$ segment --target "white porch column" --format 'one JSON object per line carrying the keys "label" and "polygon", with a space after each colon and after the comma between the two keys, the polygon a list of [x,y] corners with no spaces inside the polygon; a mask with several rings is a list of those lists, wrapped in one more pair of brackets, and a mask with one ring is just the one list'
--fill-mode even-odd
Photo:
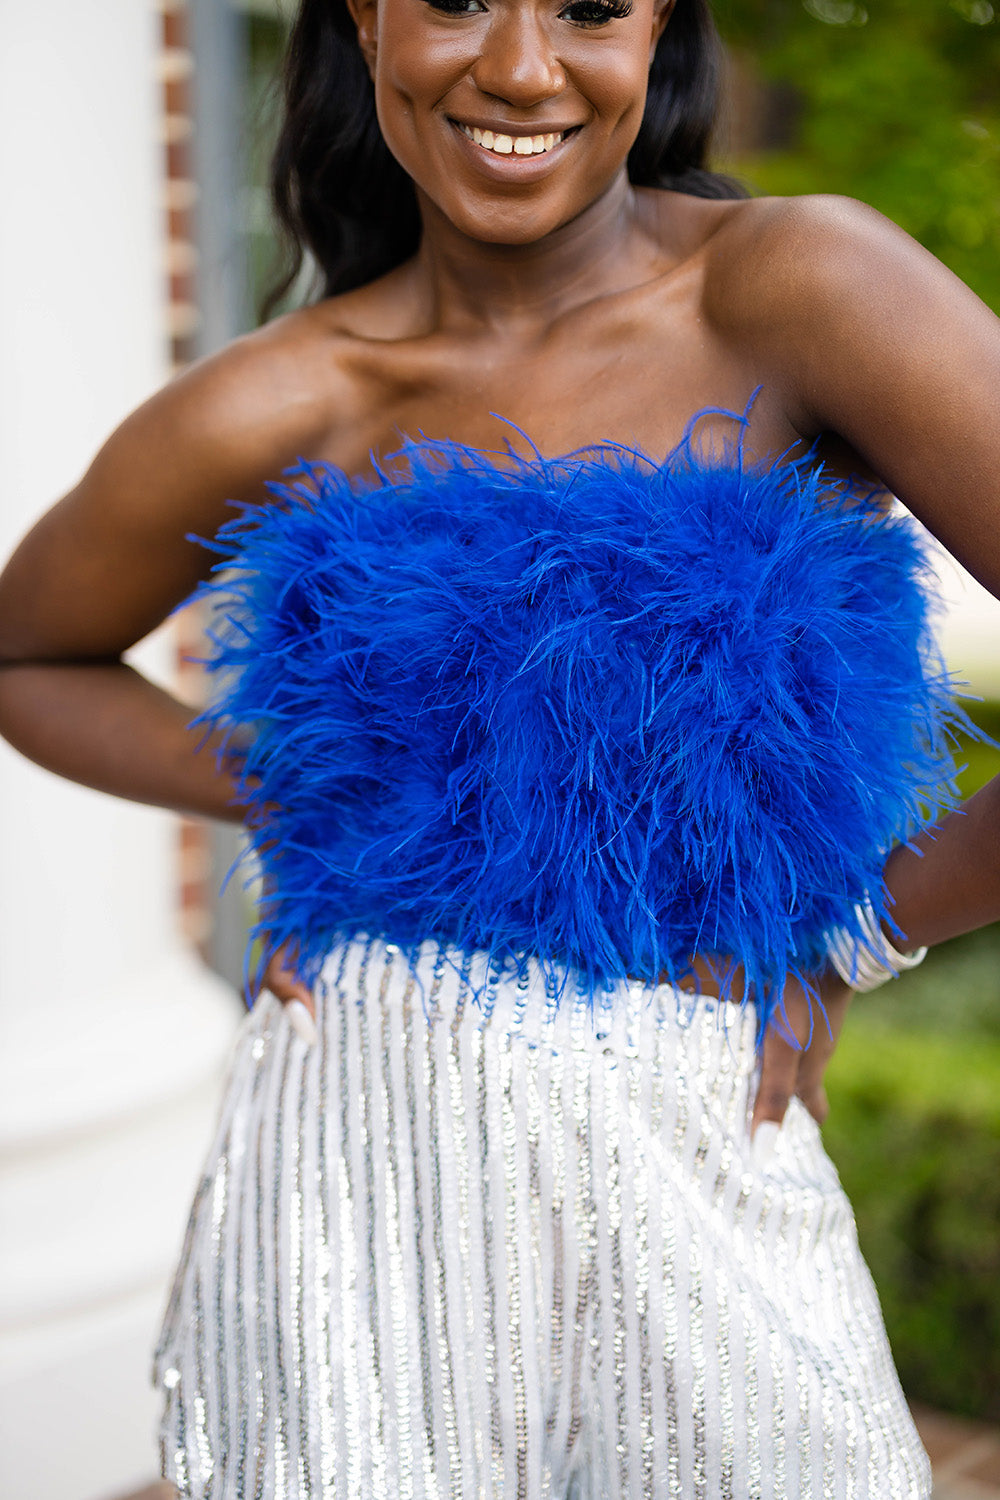
{"label": "white porch column", "polygon": [[966,684],[970,695],[987,699],[1000,699],[1000,602],[948,555],[942,552],[938,564],[941,592],[946,609],[942,624],[942,644],[948,664],[958,682]]}
{"label": "white porch column", "polygon": [[[155,1401],[148,1385],[149,1352],[215,1107],[220,1067],[239,1014],[237,1000],[181,946],[175,931],[173,819],[62,783],[0,749],[0,1494],[43,1500],[101,1500],[155,1477]],[[166,378],[158,78],[159,16],[152,0],[0,0],[0,547],[5,555],[38,514],[75,481],[110,428]]]}

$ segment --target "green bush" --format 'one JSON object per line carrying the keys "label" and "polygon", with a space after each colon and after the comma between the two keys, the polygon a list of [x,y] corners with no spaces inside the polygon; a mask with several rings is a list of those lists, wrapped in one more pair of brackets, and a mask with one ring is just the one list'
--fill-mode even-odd
{"label": "green bush", "polygon": [[768,91],[764,136],[753,155],[742,151],[730,165],[767,193],[838,192],[857,197],[886,213],[952,268],[992,307],[1000,309],[1000,194],[996,191],[1000,158],[1000,118],[996,85],[1000,56],[1000,5],[982,0],[810,0],[714,0],[723,37]]}
{"label": "green bush", "polygon": [[[986,1420],[1000,1421],[1000,924],[935,947],[924,964],[869,996],[857,997],[827,1080],[832,1109],[823,1136],[855,1208],[861,1245],[875,1279],[902,1382],[910,1398]],[[1000,752],[974,743],[961,746],[958,760],[968,762],[959,784],[967,797],[1000,769]],[[1000,737],[1000,704],[968,704],[975,721],[994,738]]]}
{"label": "green bush", "polygon": [[963,705],[970,717],[995,743],[993,744],[962,738],[956,753],[957,763],[963,767],[957,779],[961,794],[965,799],[1000,772],[1000,704],[995,701],[978,702],[965,700]]}
{"label": "green bush", "polygon": [[1000,1041],[892,1028],[860,1014],[846,1031],[828,1077],[831,1113],[823,1134],[856,1212],[861,1245],[876,1282],[902,1383],[911,1398],[987,1420],[1000,1420]]}

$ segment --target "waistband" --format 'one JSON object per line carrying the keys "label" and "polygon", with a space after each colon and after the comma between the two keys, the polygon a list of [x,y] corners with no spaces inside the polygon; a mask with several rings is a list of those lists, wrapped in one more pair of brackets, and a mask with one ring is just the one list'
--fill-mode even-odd
{"label": "waistband", "polygon": [[[625,1056],[652,1057],[668,1038],[715,1053],[720,1047],[747,1070],[756,1066],[757,1015],[751,1002],[741,1005],[685,990],[670,984],[624,979],[594,994],[568,970],[555,970],[529,955],[504,963],[491,962],[489,955],[427,940],[414,950],[360,933],[337,944],[328,954],[321,976],[321,988],[337,994],[341,1002],[365,1003],[375,997],[388,1004],[403,1003],[421,1010],[429,1024],[451,1026],[465,1024],[520,1039],[530,1045],[599,1049]],[[703,1064],[714,1065],[707,1055]]]}

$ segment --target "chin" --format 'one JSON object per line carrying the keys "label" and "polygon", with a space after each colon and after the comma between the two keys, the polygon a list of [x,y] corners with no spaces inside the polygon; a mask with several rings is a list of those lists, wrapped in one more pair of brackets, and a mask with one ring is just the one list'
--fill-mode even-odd
{"label": "chin", "polygon": [[480,243],[511,247],[532,245],[542,241],[562,226],[559,222],[539,226],[525,226],[520,228],[514,225],[498,223],[490,226],[479,224],[467,227],[458,226],[467,237]]}
{"label": "chin", "polygon": [[440,209],[458,231],[470,239],[485,244],[523,246],[537,243],[554,233],[577,216],[586,207],[517,205],[509,200],[500,200],[482,207],[477,211],[472,209],[467,201],[450,205],[441,203]]}

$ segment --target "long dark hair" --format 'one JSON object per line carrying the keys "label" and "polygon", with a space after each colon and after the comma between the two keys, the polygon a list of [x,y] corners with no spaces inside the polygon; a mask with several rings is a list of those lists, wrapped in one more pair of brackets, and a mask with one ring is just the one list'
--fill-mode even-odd
{"label": "long dark hair", "polygon": [[[284,117],[271,165],[271,193],[282,241],[283,263],[264,305],[265,316],[284,298],[300,276],[308,251],[317,270],[313,291],[324,297],[366,283],[412,256],[419,242],[420,222],[413,183],[388,150],[377,123],[373,89],[345,0],[302,0],[287,47],[283,75]],[[721,48],[707,0],[679,0],[659,42],[651,68],[644,118],[628,159],[628,176],[635,185],[677,190],[703,197],[721,198],[745,195],[734,181],[706,169],[706,158],[717,109]]]}

